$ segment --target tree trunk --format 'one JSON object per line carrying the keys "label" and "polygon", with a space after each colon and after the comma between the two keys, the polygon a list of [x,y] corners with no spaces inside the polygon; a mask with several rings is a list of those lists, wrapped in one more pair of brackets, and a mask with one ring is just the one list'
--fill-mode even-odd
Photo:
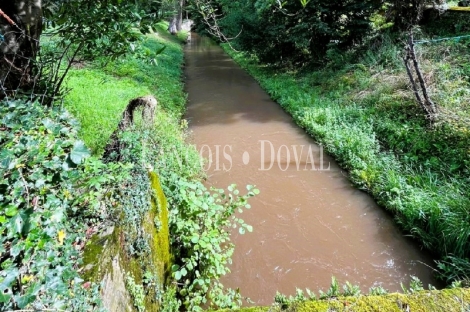
{"label": "tree trunk", "polygon": [[175,35],[177,32],[177,28],[176,26],[177,22],[176,22],[177,20],[175,16],[173,16],[169,23],[168,31],[173,35]]}
{"label": "tree trunk", "polygon": [[178,32],[182,30],[183,11],[184,4],[184,0],[179,0],[178,3],[178,7],[176,19],[176,29]]}
{"label": "tree trunk", "polygon": [[15,0],[0,2],[0,100],[8,96],[13,96],[20,90],[28,90],[34,83],[35,78],[34,71],[35,63],[39,48],[39,40],[42,29],[42,4],[41,0]]}

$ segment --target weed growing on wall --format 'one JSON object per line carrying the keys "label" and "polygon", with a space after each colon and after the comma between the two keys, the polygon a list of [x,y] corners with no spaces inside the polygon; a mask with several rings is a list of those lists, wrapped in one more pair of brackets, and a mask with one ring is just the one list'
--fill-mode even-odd
{"label": "weed growing on wall", "polygon": [[[235,185],[228,186],[227,190],[217,189],[208,189],[199,181],[200,172],[199,157],[196,150],[185,143],[183,133],[172,127],[180,127],[177,122],[171,123],[169,118],[165,127],[160,127],[158,121],[154,129],[139,125],[122,134],[121,141],[126,148],[120,152],[124,160],[135,164],[132,173],[132,192],[124,197],[133,200],[123,202],[126,241],[131,243],[126,245],[127,251],[130,255],[144,258],[149,251],[148,240],[139,227],[148,209],[148,188],[147,167],[151,166],[159,173],[169,204],[169,224],[171,248],[174,259],[174,263],[171,269],[171,278],[174,282],[175,288],[169,287],[167,291],[174,294],[175,298],[164,294],[163,299],[169,301],[174,312],[181,306],[190,311],[202,310],[201,305],[209,303],[215,307],[226,307],[233,308],[241,305],[241,296],[237,291],[225,289],[219,281],[220,277],[229,272],[228,267],[235,246],[230,243],[230,230],[237,227],[240,233],[251,232],[253,227],[244,223],[242,219],[235,217],[235,213],[250,208],[248,199],[260,192],[252,186],[248,186],[246,193],[242,195]],[[185,161],[176,159],[175,152],[187,157]],[[170,117],[157,113],[157,120],[161,120]],[[148,264],[142,260],[143,270]],[[141,199],[147,202],[134,202]],[[163,301],[162,306],[168,305]]]}

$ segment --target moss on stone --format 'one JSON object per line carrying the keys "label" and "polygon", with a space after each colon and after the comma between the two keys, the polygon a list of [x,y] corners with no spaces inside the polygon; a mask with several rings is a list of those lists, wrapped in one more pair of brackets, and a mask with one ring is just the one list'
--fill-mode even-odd
{"label": "moss on stone", "polygon": [[94,235],[90,238],[85,247],[83,260],[84,262],[84,268],[82,276],[85,281],[97,282],[98,284],[103,279],[104,275],[112,270],[111,261],[118,253],[117,239],[116,234],[120,230],[113,227],[111,227],[103,233]]}
{"label": "moss on stone", "polygon": [[[158,176],[155,172],[150,172],[149,175],[151,187],[154,193],[151,199],[151,210],[148,214],[148,217],[145,221],[144,227],[148,227],[152,235],[153,239],[150,245],[152,250],[153,262],[159,264],[160,271],[157,274],[162,278],[162,282],[166,283],[169,276],[169,272],[171,263],[168,216],[168,207],[167,200],[162,189]],[[155,224],[156,220],[158,223],[158,230]]]}
{"label": "moss on stone", "polygon": [[[125,274],[130,274],[136,284],[143,285],[144,270],[150,270],[157,278],[157,288],[162,291],[168,279],[171,264],[167,201],[160,184],[157,173],[149,172],[149,179],[152,192],[150,210],[146,214],[141,225],[144,233],[149,238],[150,256],[134,257],[127,254],[125,246],[124,235],[125,228],[119,227],[111,227],[103,233],[93,236],[86,245],[84,255],[84,270],[82,276],[86,281],[100,283],[104,280],[111,281],[108,283],[124,283]],[[158,311],[159,307],[155,287],[146,288],[145,311]],[[109,301],[111,305],[117,288],[118,292],[125,291],[125,285],[108,285],[108,289],[102,288],[103,302]],[[119,311],[129,311],[127,301]],[[117,270],[122,272],[115,272]]]}
{"label": "moss on stone", "polygon": [[[449,289],[428,291],[422,291],[412,294],[402,294],[396,293],[380,296],[343,297],[326,300],[322,300],[308,301],[293,305],[286,310],[287,312],[294,311],[303,312],[326,311],[356,311],[360,312],[371,311],[394,311],[401,312],[405,311],[422,312],[437,312],[470,311],[470,289],[466,288]],[[280,308],[266,307],[241,308],[240,311],[245,312],[280,311]]]}
{"label": "moss on stone", "polygon": [[470,7],[464,7],[452,6],[454,7],[449,7],[448,10],[451,11],[467,12],[470,12]]}
{"label": "moss on stone", "polygon": [[[149,172],[150,187],[153,192],[151,199],[151,208],[144,218],[142,226],[144,231],[150,238],[149,244],[150,248],[150,262],[148,267],[156,270],[158,272],[152,272],[158,277],[158,288],[162,290],[168,279],[171,260],[170,253],[168,214],[167,200],[161,187],[158,176],[155,172]],[[159,307],[155,299],[156,295],[155,292],[150,292],[146,295],[145,302],[146,311],[157,311]],[[135,281],[143,282],[141,277]]]}

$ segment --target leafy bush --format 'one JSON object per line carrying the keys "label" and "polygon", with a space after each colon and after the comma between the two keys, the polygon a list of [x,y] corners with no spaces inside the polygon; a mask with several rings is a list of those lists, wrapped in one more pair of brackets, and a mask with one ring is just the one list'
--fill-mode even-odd
{"label": "leafy bush", "polygon": [[173,200],[174,205],[170,217],[170,231],[172,235],[172,245],[175,256],[175,263],[172,268],[174,278],[180,285],[179,293],[183,298],[183,305],[190,311],[202,310],[201,304],[209,303],[215,307],[226,308],[237,308],[241,303],[241,297],[237,291],[230,290],[224,291],[223,285],[219,282],[219,278],[229,272],[227,265],[231,262],[231,257],[235,246],[230,241],[230,229],[238,227],[240,233],[251,232],[252,227],[244,223],[243,220],[234,216],[235,212],[241,213],[243,208],[251,208],[247,201],[249,197],[253,196],[259,192],[251,186],[247,187],[248,191],[246,195],[240,196],[234,184],[228,187],[228,194],[223,189],[208,191],[201,182],[190,182],[179,179],[176,184],[179,192]]}
{"label": "leafy bush", "polygon": [[262,62],[283,65],[302,65],[306,63],[322,63],[327,51],[331,46],[343,50],[362,41],[367,35],[371,29],[370,17],[380,8],[381,2],[376,0],[360,1],[351,0],[343,1],[312,0],[308,1],[287,1],[283,2],[273,1],[232,1],[220,0],[215,2],[214,7],[221,6],[224,16],[220,23],[222,30],[226,32],[228,37],[235,37],[239,32],[240,34],[234,42],[238,48],[256,54]]}
{"label": "leafy bush", "polygon": [[77,134],[75,124],[66,111],[45,108],[39,104],[17,100],[3,103],[0,107],[0,204],[0,249],[2,262],[0,276],[0,302],[2,309],[23,309],[27,307],[38,309],[59,309],[92,310],[100,304],[96,285],[84,285],[77,272],[77,267],[81,262],[80,252],[84,244],[86,225],[92,226],[106,211],[107,203],[111,202],[115,184],[125,173],[121,165],[106,166],[99,161],[88,157],[89,153],[82,142],[76,140]]}
{"label": "leafy bush", "polygon": [[[185,124],[179,126],[177,119],[159,111],[155,127],[146,127],[139,124],[122,134],[121,141],[126,147],[121,153],[122,160],[135,164],[131,174],[131,182],[132,188],[127,191],[123,203],[124,214],[123,223],[125,229],[127,251],[130,256],[139,257],[149,252],[148,244],[139,227],[148,208],[147,199],[149,192],[146,166],[151,166],[158,172],[169,204],[169,227],[172,253],[174,257],[174,264],[172,268],[172,277],[177,285],[177,289],[167,288],[177,297],[164,296],[175,312],[181,304],[191,311],[202,310],[201,305],[208,303],[218,307],[236,307],[240,305],[241,298],[238,292],[224,289],[223,285],[219,282],[219,278],[227,273],[234,246],[230,242],[230,229],[238,227],[240,233],[251,232],[253,228],[233,215],[245,208],[250,208],[247,200],[259,192],[251,186],[247,187],[247,195],[241,195],[234,185],[228,186],[228,191],[212,189],[210,191],[200,182],[201,172],[200,160],[196,150],[185,142]],[[140,264],[146,266],[145,259]]]}

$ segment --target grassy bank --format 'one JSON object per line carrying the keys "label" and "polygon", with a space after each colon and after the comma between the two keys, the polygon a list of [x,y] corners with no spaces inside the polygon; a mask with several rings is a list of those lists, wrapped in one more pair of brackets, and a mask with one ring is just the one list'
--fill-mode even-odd
{"label": "grassy bank", "polygon": [[369,42],[368,51],[351,53],[329,53],[329,65],[321,69],[301,72],[273,69],[258,63],[253,56],[236,52],[225,46],[227,52],[256,78],[264,89],[294,118],[295,122],[326,148],[349,173],[349,177],[357,186],[373,195],[378,203],[394,214],[405,234],[413,237],[434,254],[439,263],[440,272],[447,281],[470,276],[470,213],[469,181],[470,165],[470,105],[470,64],[468,56],[469,39],[426,44],[417,47],[422,67],[434,101],[439,105],[441,114],[439,122],[431,127],[415,101],[400,54],[404,48],[385,35]]}
{"label": "grassy bank", "polygon": [[422,291],[410,294],[392,294],[377,296],[373,295],[369,296],[345,297],[339,297],[327,300],[298,300],[293,302],[287,306],[276,305],[269,307],[243,308],[238,311],[245,312],[281,311],[292,312],[296,311],[309,312],[332,311],[356,311],[360,312],[371,311],[394,311],[398,312],[405,311],[420,311],[425,312],[429,311],[438,312],[453,312],[464,311],[469,308],[470,290],[458,288],[459,289],[447,289],[439,291]]}
{"label": "grassy bank", "polygon": [[[233,213],[248,205],[246,200],[257,192],[250,187],[244,196],[233,185],[226,190],[209,190],[203,185],[200,158],[196,150],[186,142],[187,126],[181,118],[186,100],[182,84],[183,50],[181,40],[168,34],[164,23],[156,24],[156,31],[145,38],[136,53],[112,61],[99,59],[91,63],[77,62],[68,77],[67,86],[70,90],[64,101],[64,106],[44,107],[27,99],[5,100],[0,107],[0,206],[0,250],[1,254],[0,289],[0,310],[41,310],[102,311],[103,306],[115,310],[116,304],[142,311],[155,311],[160,307],[165,311],[179,311],[182,305],[188,310],[200,310],[200,306],[208,302],[221,307],[235,307],[241,296],[234,291],[225,290],[218,280],[225,272],[233,250],[227,230],[233,226],[252,230],[245,223],[233,217]],[[102,151],[116,128],[129,99],[152,94],[159,100],[154,123],[146,124],[140,117],[124,132],[117,134],[119,159],[114,153],[101,160]],[[105,289],[110,288],[108,297],[101,298]],[[103,282],[110,275],[111,283]]]}
{"label": "grassy bank", "polygon": [[[183,60],[181,41],[167,34],[164,23],[160,23],[153,34],[148,35],[148,39],[143,43],[141,57],[131,55],[108,63],[80,64],[74,69],[70,71],[66,85],[71,89],[65,100],[65,106],[81,123],[80,135],[96,155],[100,155],[121,117],[123,111],[130,99],[149,94],[155,94],[160,107],[170,116],[179,118],[184,110],[185,100],[186,100],[181,79]],[[151,54],[165,47],[162,53],[156,56],[156,64],[151,61]]]}
{"label": "grassy bank", "polygon": [[[166,32],[167,25],[160,23],[156,27],[157,32],[148,36],[143,47],[144,55],[166,48],[156,58],[156,62],[148,62],[148,58],[130,56],[107,63],[104,67],[98,62],[73,69],[66,85],[71,88],[64,105],[79,118],[82,128],[79,134],[90,147],[95,155],[100,155],[119,121],[125,107],[130,99],[152,93],[158,101],[155,123],[149,127],[138,123],[120,136],[125,148],[121,153],[121,161],[133,165],[130,171],[129,180],[119,201],[122,206],[118,214],[122,218],[117,222],[123,229],[126,253],[140,268],[130,272],[132,276],[131,291],[140,290],[133,297],[140,298],[142,293],[153,294],[151,300],[158,302],[165,311],[178,311],[182,305],[189,310],[200,310],[200,305],[209,303],[221,307],[235,307],[241,299],[237,292],[224,289],[217,279],[228,271],[227,266],[234,248],[230,241],[228,229],[235,227],[243,227],[251,232],[252,228],[233,216],[234,211],[248,206],[247,200],[258,191],[249,186],[246,195],[241,195],[234,185],[225,190],[208,190],[202,183],[201,161],[196,149],[186,142],[187,124],[181,118],[186,100],[182,83],[183,53],[180,36],[173,37]],[[165,276],[154,276],[155,271],[149,262],[152,243],[144,232],[139,228],[142,223],[145,227],[160,226],[160,222],[147,217],[150,208],[147,196],[154,196],[149,187],[147,171],[150,166],[158,175],[168,203],[170,241],[173,265],[167,271]],[[146,298],[134,303],[139,311],[154,310]],[[153,282],[149,282],[148,276],[166,280],[168,288],[156,289]]]}

